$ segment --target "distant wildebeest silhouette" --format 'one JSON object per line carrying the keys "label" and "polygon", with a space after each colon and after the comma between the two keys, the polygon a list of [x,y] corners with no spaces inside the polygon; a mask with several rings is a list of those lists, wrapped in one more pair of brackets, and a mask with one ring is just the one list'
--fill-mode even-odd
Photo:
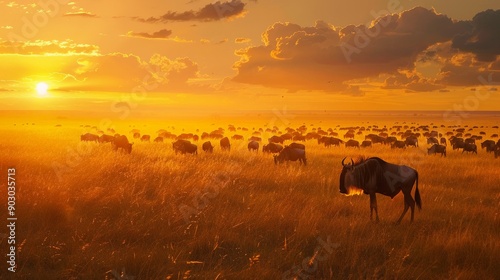
{"label": "distant wildebeest silhouette", "polygon": [[89,133],[85,133],[87,134],[81,135],[80,139],[82,140],[80,141],[93,142],[98,142],[99,140],[99,136],[94,134]]}
{"label": "distant wildebeest silhouette", "polygon": [[259,147],[259,142],[255,141],[250,141],[248,144],[248,150],[251,151],[258,151]]}
{"label": "distant wildebeest silhouette", "polygon": [[279,153],[283,148],[283,146],[279,144],[275,143],[270,143],[268,144],[263,146],[263,152],[266,153]]}
{"label": "distant wildebeest silhouette", "polygon": [[229,151],[231,146],[230,143],[229,139],[226,137],[225,137],[220,140],[220,145],[222,150],[226,150]]}
{"label": "distant wildebeest silhouette", "polygon": [[274,155],[274,160],[275,164],[281,163],[287,161],[297,161],[298,159],[299,163],[301,163],[305,165],[307,164],[305,149],[293,148],[289,146],[286,146],[278,155]]}
{"label": "distant wildebeest silhouette", "polygon": [[114,137],[114,141],[112,142],[112,146],[115,151],[116,151],[119,149],[121,149],[130,154],[132,150],[132,147],[133,143],[130,143],[125,135],[122,135]]}
{"label": "distant wildebeest silhouette", "polygon": [[440,153],[442,157],[443,156],[446,157],[446,146],[437,144],[435,144],[429,148],[428,149],[428,155],[435,154],[436,154]]}
{"label": "distant wildebeest silhouette", "polygon": [[213,152],[213,148],[214,148],[211,143],[210,141],[207,141],[202,144],[202,150],[206,152],[211,153]]}

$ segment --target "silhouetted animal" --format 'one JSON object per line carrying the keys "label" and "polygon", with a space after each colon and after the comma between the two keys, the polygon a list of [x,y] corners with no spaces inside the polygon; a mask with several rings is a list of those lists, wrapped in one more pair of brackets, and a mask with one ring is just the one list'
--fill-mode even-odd
{"label": "silhouetted animal", "polygon": [[437,144],[435,144],[429,148],[428,149],[428,155],[435,154],[436,154],[440,153],[442,157],[443,156],[446,157],[446,146]]}
{"label": "silhouetted animal", "polygon": [[128,153],[131,153],[133,143],[130,143],[125,135],[119,135],[121,136],[114,137],[114,140],[112,144],[113,149],[116,151],[119,149],[121,149]]}
{"label": "silhouetted animal", "polygon": [[80,139],[82,140],[80,141],[94,142],[98,142],[99,140],[99,136],[94,134],[89,133],[85,133],[87,134],[81,135]]}
{"label": "silhouetted animal", "polygon": [[255,141],[252,141],[248,143],[248,150],[251,151],[255,151],[257,152],[259,148],[259,142]]}
{"label": "silhouetted animal", "polygon": [[155,138],[154,141],[156,143],[162,143],[163,141],[163,137],[159,136]]}
{"label": "silhouetted animal", "polygon": [[[376,198],[376,193],[388,196],[394,198],[398,193],[402,191],[404,196],[404,209],[397,222],[399,224],[407,212],[408,208],[411,208],[411,222],[413,221],[415,204],[421,209],[421,200],[418,187],[418,172],[414,169],[407,166],[393,164],[386,162],[379,158],[376,157],[363,160],[355,164],[351,158],[351,164],[344,164],[345,158],[342,161],[343,168],[340,175],[340,192],[343,194],[349,194],[355,190],[362,190],[364,194],[370,195],[370,219],[372,219],[373,211],[375,211],[377,221],[379,221]],[[412,198],[411,193],[413,186],[416,182],[415,200]]]}
{"label": "silhouetted animal", "polygon": [[305,145],[303,144],[292,142],[294,143],[292,143],[289,145],[284,147],[289,147],[293,149],[300,149],[305,150]]}
{"label": "silhouetted animal", "polygon": [[372,142],[368,140],[364,140],[363,142],[362,140],[361,147],[372,147]]}
{"label": "silhouetted animal", "polygon": [[359,142],[355,140],[351,139],[346,142],[345,143],[345,147],[353,147],[360,148]]}
{"label": "silhouetted animal", "polygon": [[150,135],[144,135],[139,139],[143,142],[150,142]]}
{"label": "silhouetted animal", "polygon": [[202,150],[206,152],[211,153],[213,152],[213,148],[214,148],[211,143],[210,141],[207,141],[202,144]]}
{"label": "silhouetted animal", "polygon": [[274,160],[275,164],[281,163],[285,161],[297,161],[297,160],[305,165],[307,164],[305,150],[296,148],[291,148],[290,146],[286,146],[278,155],[274,155]]}
{"label": "silhouetted animal", "polygon": [[114,140],[114,136],[104,134],[99,137],[99,142],[102,143],[112,143]]}
{"label": "silhouetted animal", "polygon": [[273,136],[268,139],[269,143],[278,143],[283,144],[284,140],[282,137],[278,136]]}
{"label": "silhouetted animal", "polygon": [[477,154],[477,146],[474,144],[467,144],[466,142],[463,148],[462,155],[465,151],[466,152],[470,153],[469,152]]}
{"label": "silhouetted animal", "polygon": [[225,137],[220,140],[220,145],[222,150],[226,150],[229,151],[231,146],[230,143],[229,139],[226,137]]}
{"label": "silhouetted animal", "polygon": [[279,144],[275,143],[270,143],[268,144],[263,146],[263,152],[268,153],[279,153],[283,148],[283,146]]}

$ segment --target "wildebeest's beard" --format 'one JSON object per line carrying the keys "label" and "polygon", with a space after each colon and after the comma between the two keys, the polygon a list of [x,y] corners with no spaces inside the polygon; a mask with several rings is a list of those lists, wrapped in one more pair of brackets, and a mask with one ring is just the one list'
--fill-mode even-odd
{"label": "wildebeest's beard", "polygon": [[356,173],[354,168],[351,169],[346,171],[345,175],[344,176],[344,187],[343,185],[345,192],[343,193],[349,196],[356,195],[360,195],[364,193],[364,191],[360,185],[357,174]]}

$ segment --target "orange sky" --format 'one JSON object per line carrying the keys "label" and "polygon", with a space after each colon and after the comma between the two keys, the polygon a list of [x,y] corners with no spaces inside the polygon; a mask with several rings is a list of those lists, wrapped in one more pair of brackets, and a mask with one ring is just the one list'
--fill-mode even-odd
{"label": "orange sky", "polygon": [[[145,109],[179,108],[217,110],[231,108],[271,110],[275,108],[334,110],[447,110],[462,107],[472,110],[499,110],[500,99],[497,89],[500,83],[500,1],[433,1],[429,0],[345,1],[224,0],[216,2],[200,0],[168,1],[85,1],[43,0],[38,2],[26,1],[0,1],[0,110],[41,109],[90,109],[98,107],[104,110],[129,102],[140,104]],[[49,96],[37,98],[35,87],[40,81],[49,84]]]}

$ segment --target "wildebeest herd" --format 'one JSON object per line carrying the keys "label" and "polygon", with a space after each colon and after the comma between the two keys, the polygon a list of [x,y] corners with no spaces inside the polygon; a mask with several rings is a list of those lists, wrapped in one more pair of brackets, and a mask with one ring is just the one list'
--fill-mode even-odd
{"label": "wildebeest herd", "polygon": [[[338,127],[325,130],[318,128],[313,128],[309,133],[307,126],[303,125],[297,128],[287,128],[282,133],[277,127],[254,130],[248,140],[246,146],[250,152],[258,152],[261,147],[263,153],[272,154],[275,164],[291,161],[297,161],[303,165],[307,165],[305,144],[296,143],[316,140],[318,145],[323,145],[327,148],[343,146],[356,149],[370,148],[376,145],[387,146],[393,149],[417,148],[422,137],[428,146],[427,155],[439,154],[443,157],[447,156],[448,142],[453,150],[461,150],[461,154],[468,153],[478,154],[478,149],[475,141],[482,141],[484,131],[477,135],[465,131],[467,127],[451,127],[395,125],[389,128],[374,125],[366,127]],[[342,159],[342,170],[340,176],[340,192],[344,194],[350,194],[356,190],[370,196],[371,218],[374,212],[378,221],[377,204],[375,194],[378,193],[392,198],[400,192],[404,194],[404,210],[399,218],[398,223],[402,220],[408,209],[411,209],[411,221],[413,221],[415,204],[421,209],[421,200],[418,188],[418,172],[410,167],[397,165],[386,162],[379,158],[375,157],[347,163]],[[175,154],[198,154],[198,146],[196,142],[203,140],[201,146],[204,153],[213,153],[215,147],[211,141],[219,142],[220,151],[231,151],[231,142],[242,144],[245,138],[242,134],[236,134],[237,130],[250,131],[246,128],[239,128],[229,125],[228,129],[233,135],[227,137],[225,129],[220,128],[209,133],[204,131],[200,136],[190,133],[184,133],[177,135],[164,129],[157,131],[158,135],[153,141],[157,143],[163,143],[168,140],[172,141],[172,148]],[[81,141],[89,141],[101,143],[111,143],[113,149],[131,153],[133,143],[129,142],[127,136],[118,134],[109,135],[101,131],[97,134],[87,133],[81,136]],[[484,140],[479,145],[489,153],[493,153],[496,159],[500,154],[500,141]],[[150,142],[151,135],[141,135],[139,130],[133,128],[130,132],[134,139],[143,142]],[[261,145],[262,139],[266,132],[269,136],[266,144]],[[414,184],[416,184],[415,199],[410,195]],[[449,130],[444,135],[434,129]],[[339,132],[344,130],[343,139],[338,138]],[[353,138],[364,137],[361,143]],[[498,134],[492,134],[491,138],[498,138]],[[479,127],[474,127],[467,130],[471,131]],[[110,128],[107,132],[114,133]]]}
{"label": "wildebeest herd", "polygon": [[[429,155],[438,154],[446,158],[448,143],[453,150],[457,150],[463,153],[478,153],[477,141],[481,141],[485,132],[481,131],[478,136],[468,132],[479,128],[475,126],[471,128],[450,126],[446,128],[444,124],[440,127],[428,125],[417,126],[401,125],[395,125],[389,128],[385,127],[379,127],[375,125],[367,126],[329,128],[325,130],[313,127],[309,133],[307,126],[303,125],[297,128],[287,127],[284,131],[280,131],[278,127],[263,129],[255,129],[248,138],[247,150],[257,152],[262,146],[262,152],[266,153],[275,154],[274,160],[276,164],[286,161],[298,161],[306,165],[305,146],[295,142],[303,142],[311,140],[316,140],[318,144],[327,147],[338,147],[343,145],[347,148],[369,148],[379,144],[388,146],[392,149],[405,149],[409,147],[419,147],[419,139],[424,137],[428,147],[427,151]],[[184,133],[177,135],[164,129],[158,130],[153,142],[162,143],[168,140],[173,140],[172,147],[176,154],[198,154],[198,146],[193,142],[198,142],[200,138],[204,141],[201,145],[203,151],[209,153],[214,152],[214,146],[211,141],[218,140],[221,151],[231,151],[231,141],[246,140],[242,134],[236,134],[237,130],[248,132],[248,128],[237,128],[233,125],[229,125],[227,130],[233,134],[229,139],[225,129],[219,128],[211,132],[203,132],[200,136],[190,133]],[[114,132],[114,136],[98,130],[96,134],[88,133],[81,135],[81,141],[89,141],[101,143],[111,143],[114,150],[123,150],[131,154],[133,143],[130,143],[125,135],[116,134],[114,129],[108,129],[109,134]],[[492,154],[497,158],[500,154],[500,140],[496,141],[489,139],[480,143],[481,148]],[[143,142],[151,142],[151,136],[147,134],[142,135],[138,129],[133,129],[129,132],[135,140]],[[270,135],[267,144],[261,145],[264,133]],[[353,138],[357,136],[362,138],[364,134],[364,139],[361,143]],[[338,138],[340,131],[344,131],[342,139]],[[444,134],[435,130],[449,130]],[[498,134],[491,134],[491,138],[498,138]],[[288,145],[283,144],[288,141],[293,141]]]}

